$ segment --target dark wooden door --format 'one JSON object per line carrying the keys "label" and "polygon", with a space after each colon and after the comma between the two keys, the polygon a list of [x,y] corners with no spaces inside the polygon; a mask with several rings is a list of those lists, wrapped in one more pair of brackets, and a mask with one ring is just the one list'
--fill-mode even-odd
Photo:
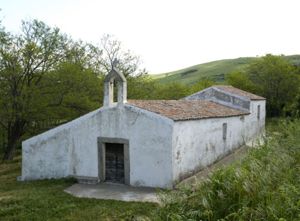
{"label": "dark wooden door", "polygon": [[106,147],[105,152],[105,180],[109,182],[124,183],[124,148],[123,144],[111,143],[106,143],[105,146]]}

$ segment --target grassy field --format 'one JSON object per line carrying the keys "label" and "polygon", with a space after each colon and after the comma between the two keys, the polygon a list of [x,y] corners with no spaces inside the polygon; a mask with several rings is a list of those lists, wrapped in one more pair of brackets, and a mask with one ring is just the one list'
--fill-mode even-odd
{"label": "grassy field", "polygon": [[[227,74],[233,71],[237,71],[245,69],[249,64],[257,59],[256,57],[240,57],[242,58],[219,60],[206,63],[200,64],[179,70],[171,72],[156,75],[152,75],[152,77],[162,83],[171,83],[176,82],[190,85],[195,83],[199,81],[204,78],[208,78],[217,82],[223,82]],[[300,55],[294,55],[290,56],[286,56],[287,60],[294,64],[300,64]]]}
{"label": "grassy field", "polygon": [[62,191],[75,182],[71,179],[51,180],[28,182],[17,182],[16,177],[20,175],[20,156],[11,162],[0,164],[0,221],[12,220],[16,221],[55,220],[114,220],[148,220],[147,217],[152,217],[155,221],[157,204],[148,203],[132,203],[109,200],[83,199],[74,197]]}

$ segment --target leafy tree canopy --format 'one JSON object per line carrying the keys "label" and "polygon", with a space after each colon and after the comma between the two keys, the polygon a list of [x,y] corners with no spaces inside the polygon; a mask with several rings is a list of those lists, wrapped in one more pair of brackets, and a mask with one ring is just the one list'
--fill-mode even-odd
{"label": "leafy tree canopy", "polygon": [[287,114],[291,114],[294,112],[293,107],[297,106],[295,103],[299,93],[300,83],[299,72],[299,68],[295,66],[290,63],[282,56],[276,56],[268,54],[250,65],[244,72],[234,72],[230,74],[227,78],[227,82],[232,85],[247,91],[251,91],[264,97],[267,99],[267,114],[272,117],[279,116],[283,116]]}

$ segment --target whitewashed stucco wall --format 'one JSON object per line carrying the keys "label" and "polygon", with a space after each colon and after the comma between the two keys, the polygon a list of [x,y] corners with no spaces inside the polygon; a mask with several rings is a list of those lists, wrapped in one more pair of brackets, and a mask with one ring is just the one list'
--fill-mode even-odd
{"label": "whitewashed stucco wall", "polygon": [[[178,181],[189,176],[203,168],[211,164],[218,159],[227,154],[235,148],[242,146],[244,142],[242,131],[244,123],[241,117],[230,117],[226,118],[215,118],[187,121],[179,121],[175,123],[173,134],[173,175],[174,180]],[[223,123],[227,123],[227,135],[225,141],[223,138]]]}
{"label": "whitewashed stucco wall", "polygon": [[[94,152],[91,153],[92,148],[88,148],[79,153],[74,150],[81,148],[82,149],[87,146],[90,146],[92,141],[89,139],[98,133],[97,114],[101,111],[98,109],[66,124],[60,126],[26,140],[22,144],[22,180],[28,180],[50,178],[59,178],[68,176],[77,173],[75,165],[80,165],[85,157],[85,155],[93,155]],[[91,168],[98,162],[91,162]],[[90,172],[85,176],[88,176]]]}
{"label": "whitewashed stucco wall", "polygon": [[23,142],[22,147],[23,156],[22,165],[22,179],[25,180],[51,178],[59,178],[69,176],[98,177],[98,145],[97,141],[98,137],[124,138],[129,140],[130,176],[130,184],[134,186],[147,186],[167,188],[172,187],[172,135],[173,121],[162,116],[128,105],[110,108],[102,108],[88,114],[64,125],[60,126]]}
{"label": "whitewashed stucco wall", "polygon": [[[248,145],[255,145],[255,142],[260,141],[261,141],[261,139],[265,134],[265,125],[266,113],[266,109],[265,104],[266,106],[266,101],[264,100],[260,100],[256,101],[251,101],[250,106],[250,115],[246,116],[245,119],[246,124],[243,128],[244,134],[246,134],[247,135],[246,140]],[[258,106],[259,104],[260,106],[260,115],[259,120],[257,116]],[[254,138],[258,138],[258,140],[256,139]]]}
{"label": "whitewashed stucco wall", "polygon": [[[250,114],[242,116],[222,118],[214,118],[197,120],[183,121],[179,121],[175,122],[173,133],[173,178],[175,182],[189,176],[219,159],[233,150],[240,147],[246,143],[249,145],[253,145],[256,143],[257,139],[264,135],[265,119],[265,101],[251,101],[250,108]],[[223,139],[223,123],[227,123],[227,135],[226,140]],[[260,119],[257,118],[257,106],[260,105]]]}

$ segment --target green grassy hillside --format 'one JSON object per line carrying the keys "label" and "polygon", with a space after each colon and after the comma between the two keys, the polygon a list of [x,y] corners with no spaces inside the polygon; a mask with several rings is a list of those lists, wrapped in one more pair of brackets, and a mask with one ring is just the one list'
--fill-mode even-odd
{"label": "green grassy hillside", "polygon": [[[227,59],[221,60],[200,64],[179,70],[171,72],[155,75],[152,77],[162,83],[180,82],[184,84],[192,84],[197,82],[204,78],[208,78],[217,82],[223,82],[227,74],[233,71],[243,70],[251,63],[258,59],[257,57],[240,57],[242,58],[231,59]],[[300,65],[300,55],[285,56],[291,63],[295,64]]]}

